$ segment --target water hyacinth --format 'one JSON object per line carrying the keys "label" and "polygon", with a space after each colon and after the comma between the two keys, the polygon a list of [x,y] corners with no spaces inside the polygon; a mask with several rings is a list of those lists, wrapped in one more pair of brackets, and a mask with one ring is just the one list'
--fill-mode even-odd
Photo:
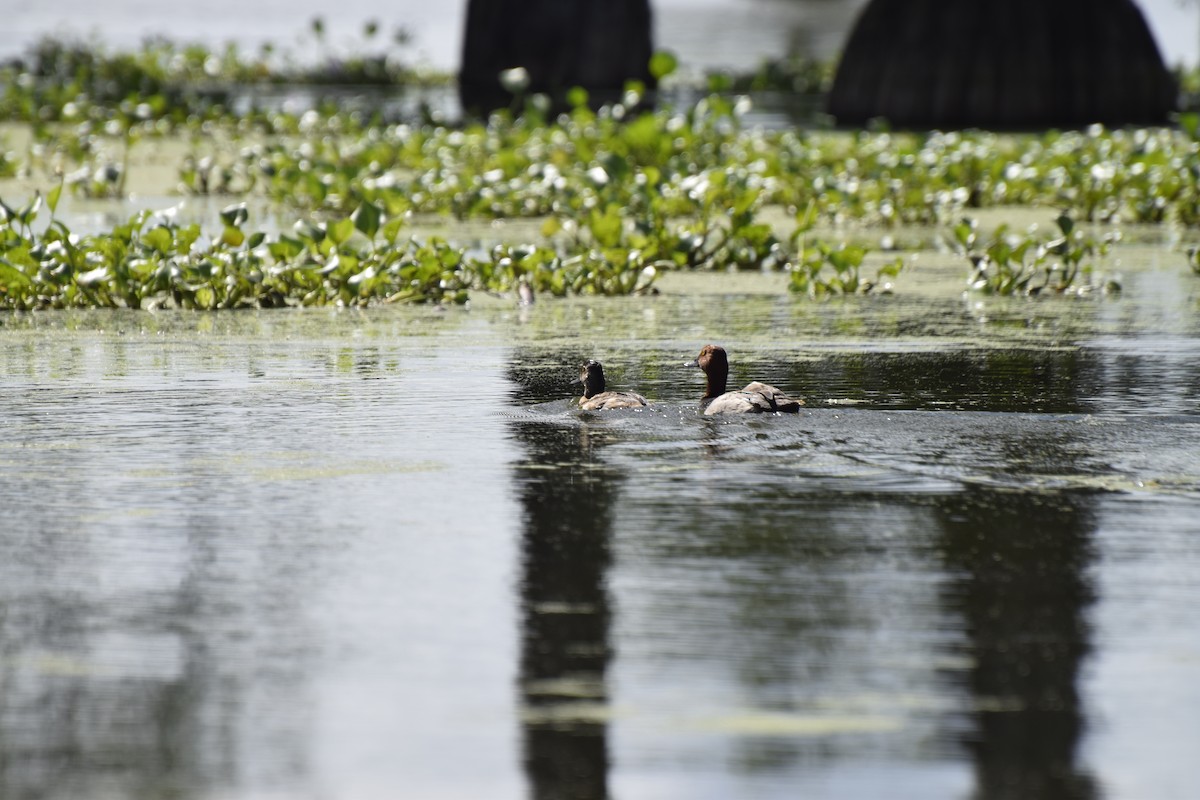
{"label": "water hyacinth", "polygon": [[[128,120],[185,122],[191,119],[214,119],[228,116],[236,97],[233,87],[288,84],[360,86],[409,86],[447,83],[448,78],[416,70],[395,54],[412,39],[404,28],[395,30],[391,43],[373,43],[379,24],[370,20],[363,26],[362,41],[340,54],[325,47],[311,48],[322,56],[317,60],[266,45],[253,54],[243,52],[233,43],[215,50],[200,44],[184,44],[162,37],[149,38],[133,51],[112,52],[98,43],[46,36],[21,55],[0,65],[0,118],[40,122],[85,120],[121,124]],[[311,31],[319,42],[324,34],[314,25]]]}
{"label": "water hyacinth", "polygon": [[[217,51],[153,40],[137,52],[109,54],[100,48],[47,40],[27,56],[5,65],[0,117],[38,121],[37,139],[82,169],[73,172],[72,189],[91,196],[120,196],[122,156],[104,155],[99,139],[106,136],[132,145],[138,138],[204,126],[202,141],[227,128],[229,140],[240,141],[252,130],[262,142],[227,153],[195,152],[179,170],[183,185],[195,193],[259,193],[298,208],[347,214],[364,201],[463,218],[560,215],[613,202],[625,205],[641,191],[656,191],[672,199],[670,214],[685,215],[704,199],[694,185],[714,169],[756,175],[763,204],[793,209],[815,203],[822,220],[891,226],[911,224],[951,225],[968,209],[1008,205],[1039,205],[1068,209],[1081,221],[1200,224],[1200,166],[1195,127],[1110,131],[1096,125],[1086,130],[1017,135],[971,132],[833,134],[817,131],[748,129],[740,123],[748,107],[744,98],[709,97],[679,109],[634,114],[641,96],[632,91],[629,107],[615,106],[596,114],[583,107],[550,121],[535,113],[515,121],[502,113],[486,123],[454,129],[435,125],[383,125],[376,116],[324,106],[296,114],[247,110],[233,116],[228,99],[209,92],[214,77],[225,85],[316,80],[314,76],[286,73],[273,52],[250,58],[232,49]],[[539,181],[531,169],[539,165],[555,166],[562,181]],[[518,67],[500,76],[515,87],[526,77]],[[70,119],[77,129],[51,128],[45,122]],[[642,184],[627,179],[652,169],[654,179]],[[71,172],[70,164],[44,162],[45,169]],[[379,26],[368,22],[364,34],[371,39]]]}
{"label": "water hyacinth", "polygon": [[290,233],[271,239],[265,233],[244,231],[248,216],[243,204],[222,211],[222,234],[205,240],[198,225],[179,225],[168,215],[142,212],[105,234],[80,237],[55,219],[39,234],[32,229],[41,204],[39,200],[18,211],[0,204],[0,307],[15,309],[93,307],[226,309],[256,307],[333,305],[350,306],[399,302],[466,303],[470,291],[511,292],[521,284],[536,292],[554,295],[643,293],[651,290],[657,273],[640,252],[610,248],[569,255],[544,247],[499,247],[479,257],[437,238],[401,237],[402,221],[385,221],[380,209],[365,204],[348,217],[321,224],[299,221]]}
{"label": "water hyacinth", "polygon": [[792,292],[804,294],[814,298],[830,295],[888,293],[892,291],[891,279],[896,277],[905,266],[903,258],[895,258],[883,264],[877,269],[874,281],[861,276],[861,269],[868,252],[865,247],[844,244],[834,247],[822,242],[816,242],[801,254],[796,264],[791,267],[789,288]]}
{"label": "water hyacinth", "polygon": [[[214,243],[200,237],[163,275],[179,282],[178,292],[147,288],[153,299],[123,291],[96,293],[123,280],[118,267],[88,268],[87,292],[32,291],[9,272],[6,303],[40,304],[169,302],[179,304],[352,303],[401,300],[447,302],[476,289],[508,291],[505,281],[528,280],[550,293],[645,291],[662,270],[683,269],[780,271],[799,297],[886,289],[903,262],[884,263],[872,280],[859,275],[861,229],[924,226],[953,230],[956,221],[978,209],[1017,206],[1065,210],[1079,223],[1200,225],[1200,153],[1194,127],[1110,131],[1098,125],[1082,131],[1003,135],[981,131],[912,133],[761,129],[747,125],[748,100],[714,95],[682,107],[642,111],[640,93],[631,87],[628,104],[592,111],[583,104],[550,120],[532,105],[522,117],[507,113],[453,127],[429,122],[386,125],[378,116],[326,106],[296,112],[253,112],[236,116],[185,97],[173,112],[170,98],[131,93],[94,115],[84,94],[53,108],[48,120],[71,118],[71,124],[37,124],[23,164],[0,156],[0,167],[51,180],[62,190],[86,197],[125,198],[132,152],[148,138],[188,131],[189,151],[177,166],[178,188],[186,194],[265,198],[281,211],[313,222],[268,242],[237,224],[226,224]],[[1054,247],[1044,242],[1020,250],[1041,278],[1012,277],[982,247],[972,282],[985,291],[1063,291],[1088,275],[1087,266],[1103,251],[1075,229]],[[455,259],[451,243],[414,243],[396,235],[398,221],[409,217],[442,220],[534,219],[543,235],[535,241],[505,243],[521,256],[502,264],[473,255]],[[214,53],[181,56],[175,51],[170,68],[232,75],[237,59],[225,65]],[[447,276],[418,268],[403,289],[393,280],[408,260],[453,263]],[[212,278],[211,269],[241,288],[190,295],[187,287]],[[31,74],[9,87],[10,114],[21,119],[21,92],[38,82]],[[323,282],[314,284],[270,273],[316,269]],[[37,236],[61,249],[37,251],[53,261],[70,249],[47,231]],[[209,254],[195,281],[185,277],[198,251],[223,247]],[[134,253],[128,262],[137,276],[159,257]],[[15,246],[8,260],[31,280],[23,249]],[[385,229],[395,261],[380,252]],[[239,283],[242,269],[265,280]],[[824,241],[808,240],[815,226],[822,226]],[[335,252],[325,252],[313,243],[329,240]],[[504,79],[519,83],[519,70]]]}
{"label": "water hyacinth", "polygon": [[[820,219],[831,224],[951,225],[969,209],[1025,204],[1069,209],[1080,221],[1200,224],[1200,148],[1184,131],[1165,129],[1007,134],[980,132],[908,134],[746,129],[736,104],[713,97],[683,111],[661,110],[631,117],[578,109],[551,122],[503,115],[459,129],[408,125],[345,127],[337,134],[324,127],[304,135],[272,134],[248,152],[196,153],[191,164],[205,157],[230,179],[221,184],[305,209],[345,213],[364,201],[418,213],[449,214],[459,219],[546,216],[572,217],[613,203],[633,209],[655,204],[671,218],[699,214],[705,204],[737,205],[736,190],[753,190],[758,205],[795,209],[814,204]],[[185,189],[199,193],[213,191],[213,182],[191,167],[180,172]]]}
{"label": "water hyacinth", "polygon": [[1073,219],[1068,214],[1061,214],[1054,220],[1060,235],[1048,241],[1031,233],[1024,236],[1013,233],[1004,224],[997,228],[986,242],[979,242],[976,222],[965,218],[953,230],[960,251],[971,264],[968,286],[970,290],[999,295],[1075,294],[1082,295],[1096,291],[1111,293],[1120,291],[1120,281],[1114,277],[1107,277],[1097,282],[1094,278],[1094,263],[1104,257],[1112,244],[1119,240],[1119,233],[1110,233],[1098,240],[1077,227]]}

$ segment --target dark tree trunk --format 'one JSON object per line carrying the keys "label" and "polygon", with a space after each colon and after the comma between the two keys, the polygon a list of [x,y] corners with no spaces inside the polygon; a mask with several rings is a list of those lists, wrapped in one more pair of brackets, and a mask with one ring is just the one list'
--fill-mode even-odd
{"label": "dark tree trunk", "polygon": [[1177,91],[1143,16],[1132,0],[872,0],[862,13],[846,45],[827,106],[839,125],[858,125],[879,117],[898,127],[979,127],[1024,129],[1104,123],[1110,125],[1163,123],[1176,105]]}
{"label": "dark tree trunk", "polygon": [[648,65],[652,51],[651,16],[648,0],[469,0],[460,77],[460,95],[464,109],[475,114],[512,105],[514,97],[499,81],[500,72],[522,66],[530,77],[527,93],[544,93],[561,107],[569,90],[576,86],[587,89],[592,106],[620,101],[627,81],[641,81],[648,90],[655,87]]}

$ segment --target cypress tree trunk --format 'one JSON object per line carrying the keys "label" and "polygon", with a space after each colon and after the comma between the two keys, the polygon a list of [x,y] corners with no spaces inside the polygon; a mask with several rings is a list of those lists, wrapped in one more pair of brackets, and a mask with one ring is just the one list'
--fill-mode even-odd
{"label": "cypress tree trunk", "polygon": [[977,127],[1031,129],[1053,126],[1080,126],[1098,122],[1110,125],[1162,123],[1176,106],[1176,88],[1143,16],[1132,0],[872,0],[862,13],[848,41],[829,98],[828,109],[840,125],[858,125],[879,117],[898,127]]}
{"label": "cypress tree trunk", "polygon": [[651,15],[648,0],[469,0],[459,83],[463,108],[474,114],[510,106],[515,95],[499,83],[500,72],[522,66],[530,76],[525,93],[546,93],[560,108],[565,102],[566,93],[575,86],[587,89],[592,106],[619,101],[627,81],[640,80],[649,90],[655,87],[648,65],[652,50]]}

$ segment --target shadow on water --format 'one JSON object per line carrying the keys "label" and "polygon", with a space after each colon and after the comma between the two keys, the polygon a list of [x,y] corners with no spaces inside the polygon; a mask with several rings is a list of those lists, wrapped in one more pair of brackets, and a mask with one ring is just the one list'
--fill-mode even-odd
{"label": "shadow on water", "polygon": [[622,478],[598,456],[609,439],[602,427],[556,421],[513,421],[510,432],[525,452],[514,468],[514,478],[523,511],[523,532],[521,537],[519,685],[524,766],[532,798],[594,800],[608,797],[609,747],[606,717],[608,700],[607,675],[612,655],[610,633],[612,610],[606,581],[612,560],[611,541],[614,511]]}
{"label": "shadow on water", "polygon": [[1090,649],[1090,630],[1085,617],[1095,598],[1088,573],[1094,560],[1093,542],[1094,521],[1088,494],[999,492],[978,488],[970,488],[939,505],[940,541],[947,571],[954,577],[944,592],[947,606],[961,615],[966,639],[964,654],[970,666],[961,677],[975,703],[963,742],[973,759],[976,773],[976,798],[987,800],[1091,800],[1099,795],[1094,779],[1076,762],[1086,720],[1080,694],[1081,666]]}

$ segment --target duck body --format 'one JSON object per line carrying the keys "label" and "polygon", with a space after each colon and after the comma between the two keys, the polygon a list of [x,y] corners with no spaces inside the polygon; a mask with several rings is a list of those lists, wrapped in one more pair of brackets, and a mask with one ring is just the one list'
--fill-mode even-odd
{"label": "duck body", "polygon": [[605,410],[619,408],[638,408],[648,406],[648,401],[643,397],[634,393],[613,391],[602,393],[591,398],[580,398],[580,409],[587,410]]}
{"label": "duck body", "polygon": [[649,406],[648,401],[642,396],[633,392],[606,391],[605,377],[600,362],[590,360],[581,366],[578,381],[584,388],[583,395],[578,401],[581,409],[591,411],[624,408],[639,408]]}
{"label": "duck body", "polygon": [[729,413],[796,413],[804,404],[802,400],[791,398],[775,387],[758,381],[752,382],[740,390],[726,391],[728,376],[728,357],[723,348],[715,345],[706,345],[695,360],[688,365],[699,367],[706,375],[706,389],[701,401],[701,410],[704,415],[713,415]]}

